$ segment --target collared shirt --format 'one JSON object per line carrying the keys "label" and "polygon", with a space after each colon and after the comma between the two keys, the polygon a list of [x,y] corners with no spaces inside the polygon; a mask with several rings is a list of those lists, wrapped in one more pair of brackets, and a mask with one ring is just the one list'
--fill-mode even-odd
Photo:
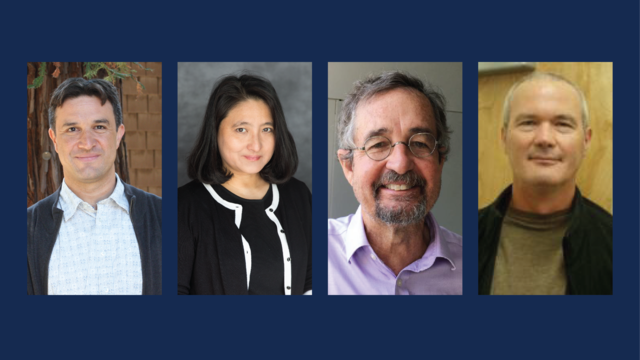
{"label": "collared shirt", "polygon": [[96,209],[73,193],[63,180],[59,200],[57,207],[64,211],[64,216],[51,257],[49,265],[48,293],[54,295],[142,295],[142,275],[140,251],[129,213],[129,204],[124,193],[124,186],[116,173],[116,187],[109,197],[97,203]]}
{"label": "collared shirt", "polygon": [[328,226],[328,294],[333,295],[420,295],[441,294],[462,295],[462,237],[438,225],[430,212],[424,220],[430,230],[431,242],[423,256],[406,267],[396,276],[392,270],[381,261],[368,242],[365,231],[360,206],[356,213],[339,219],[329,219]]}

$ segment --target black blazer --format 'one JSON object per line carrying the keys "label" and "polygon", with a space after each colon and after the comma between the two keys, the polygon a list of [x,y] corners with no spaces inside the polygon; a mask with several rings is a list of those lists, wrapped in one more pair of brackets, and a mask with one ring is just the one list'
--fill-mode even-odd
{"label": "black blazer", "polygon": [[[246,269],[241,234],[230,211],[214,199],[201,182],[194,180],[178,189],[178,295],[199,294],[228,295],[232,294],[239,295],[248,294]],[[277,185],[279,193],[279,204],[275,214],[287,236],[287,240],[291,257],[292,277],[291,294],[302,294],[312,288],[311,194],[305,184],[293,178],[284,184]]]}

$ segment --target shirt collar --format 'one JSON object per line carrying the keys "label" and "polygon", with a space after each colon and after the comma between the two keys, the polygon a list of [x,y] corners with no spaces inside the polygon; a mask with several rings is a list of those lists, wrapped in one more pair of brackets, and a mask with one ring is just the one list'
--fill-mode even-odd
{"label": "shirt collar", "polygon": [[[75,213],[80,205],[85,202],[81,199],[69,188],[64,179],[63,180],[60,193],[60,199],[58,207],[64,211],[64,215],[65,221],[68,221]],[[101,200],[98,204],[111,200],[120,207],[128,214],[129,212],[129,204],[124,192],[124,185],[116,172],[116,185],[113,192],[107,199]]]}
{"label": "shirt collar", "polygon": [[[423,257],[408,266],[407,269],[414,271],[422,271],[431,266],[438,257],[448,260],[452,264],[452,269],[456,268],[453,258],[445,239],[440,236],[440,227],[430,211],[426,216],[425,220],[430,230],[430,236],[432,240]],[[365,231],[363,222],[361,206],[359,206],[347,229],[345,240],[345,254],[348,262],[352,260],[351,259],[355,253],[359,249],[363,247],[370,247]]]}

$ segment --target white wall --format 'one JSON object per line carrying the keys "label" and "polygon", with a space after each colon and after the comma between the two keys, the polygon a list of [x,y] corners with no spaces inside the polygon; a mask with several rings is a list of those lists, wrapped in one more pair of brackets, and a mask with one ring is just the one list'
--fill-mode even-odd
{"label": "white wall", "polygon": [[329,136],[328,143],[328,218],[335,218],[348,215],[356,211],[358,204],[353,194],[353,190],[345,178],[336,155],[337,148],[336,129],[337,117],[345,97],[352,89],[354,82],[371,74],[377,74],[383,71],[400,70],[405,71],[439,88],[447,100],[447,114],[448,124],[452,132],[450,146],[451,150],[447,161],[444,166],[442,177],[442,188],[440,196],[432,211],[440,225],[462,235],[462,63],[329,63],[328,72],[328,115]]}

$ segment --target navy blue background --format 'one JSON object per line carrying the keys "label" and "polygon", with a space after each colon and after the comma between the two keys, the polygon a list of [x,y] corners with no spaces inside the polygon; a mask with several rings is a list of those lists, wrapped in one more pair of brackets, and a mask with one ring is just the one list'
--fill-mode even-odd
{"label": "navy blue background", "polygon": [[[11,357],[119,358],[140,357],[223,357],[275,356],[320,358],[343,357],[542,359],[631,359],[639,357],[639,157],[639,10],[637,2],[544,1],[524,3],[513,1],[442,3],[395,1],[359,4],[329,1],[315,5],[292,2],[241,3],[238,7],[181,1],[167,6],[156,3],[53,3],[3,11],[3,128],[2,145],[4,202],[2,269],[11,286],[7,287],[2,324]],[[18,253],[24,250],[24,231],[17,230],[24,198],[17,190],[25,185],[16,175],[25,171],[24,138],[17,135],[24,132],[24,74],[18,71],[26,61],[159,61],[163,63],[163,283],[165,295],[158,297],[27,297],[19,294]],[[326,284],[327,151],[327,61],[463,61],[464,175],[464,295],[456,297],[327,297]],[[614,61],[614,199],[615,203],[614,296],[536,297],[479,297],[477,291],[477,61]],[[313,61],[313,172],[314,296],[308,297],[176,297],[177,272],[176,223],[177,65],[178,61]]]}

